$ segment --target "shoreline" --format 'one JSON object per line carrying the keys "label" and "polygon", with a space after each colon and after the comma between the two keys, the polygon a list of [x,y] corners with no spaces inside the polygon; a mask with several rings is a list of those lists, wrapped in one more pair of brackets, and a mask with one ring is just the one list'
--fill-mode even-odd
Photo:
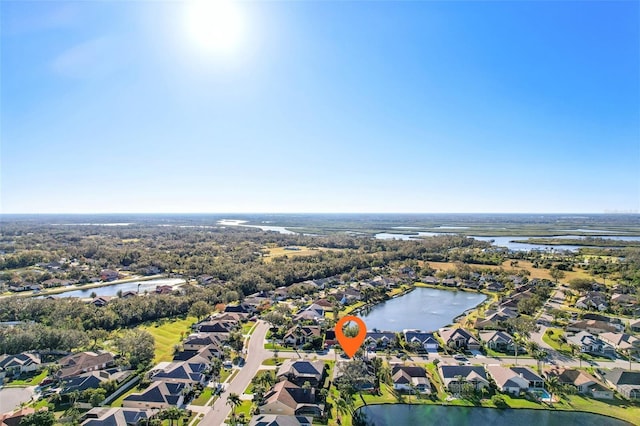
{"label": "shoreline", "polygon": [[[100,282],[84,284],[79,286],[74,285],[62,287],[57,287],[41,291],[37,293],[33,293],[33,290],[4,295],[1,295],[0,298],[19,297],[39,297],[43,296],[45,297],[53,295],[60,294],[72,291],[83,290],[87,290],[109,286],[140,281],[151,281],[149,280],[168,278],[165,274],[158,274],[150,276],[138,276],[117,280],[105,282]],[[182,278],[185,284],[187,281],[183,278]]]}

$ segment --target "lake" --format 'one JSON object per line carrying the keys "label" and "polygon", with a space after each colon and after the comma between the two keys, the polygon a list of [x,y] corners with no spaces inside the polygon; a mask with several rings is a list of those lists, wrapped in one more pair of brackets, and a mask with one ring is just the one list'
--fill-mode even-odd
{"label": "lake", "polygon": [[184,283],[185,279],[175,278],[168,278],[166,279],[159,279],[143,281],[135,281],[131,282],[108,285],[101,287],[75,290],[71,290],[53,295],[55,297],[68,297],[89,298],[92,293],[94,293],[98,296],[116,296],[119,290],[123,292],[130,291],[138,291],[138,284],[140,284],[139,292],[142,294],[145,290],[151,293],[155,291],[156,286],[165,285],[170,285],[174,287]]}
{"label": "lake", "polygon": [[359,316],[365,321],[368,330],[374,329],[399,332],[405,329],[418,329],[428,331],[434,331],[452,323],[454,319],[467,310],[475,307],[486,299],[486,295],[472,292],[443,290],[430,288],[417,287],[412,291],[402,296],[394,298],[374,306],[366,311],[360,312]]}
{"label": "lake", "polygon": [[359,409],[366,414],[367,425],[378,426],[392,425],[397,426],[413,425],[464,426],[481,426],[485,425],[498,426],[528,425],[551,426],[583,426],[587,425],[610,426],[629,426],[627,422],[600,415],[590,413],[524,409],[508,409],[504,410],[476,407],[466,407],[427,405],[414,405],[395,404],[391,405],[372,405]]}

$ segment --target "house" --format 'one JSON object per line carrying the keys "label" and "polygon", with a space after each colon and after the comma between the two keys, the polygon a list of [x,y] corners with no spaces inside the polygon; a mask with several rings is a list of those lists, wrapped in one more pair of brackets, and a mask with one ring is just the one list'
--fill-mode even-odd
{"label": "house", "polygon": [[87,351],[69,355],[60,359],[57,363],[62,367],[55,375],[60,379],[65,379],[69,377],[83,373],[107,368],[114,365],[114,355],[106,351],[94,352]]}
{"label": "house", "polygon": [[311,304],[310,306],[301,311],[293,317],[294,322],[305,321],[312,321],[317,323],[323,321],[325,314],[324,308],[319,305],[315,304]]}
{"label": "house", "polygon": [[570,324],[566,327],[566,331],[573,332],[577,332],[586,331],[590,333],[597,334],[608,332],[614,332],[618,331],[617,327],[607,322],[596,320],[582,320],[580,321],[576,321]]}
{"label": "house", "polygon": [[554,367],[547,370],[546,373],[547,377],[557,377],[559,382],[564,385],[569,385],[575,387],[578,393],[590,395],[599,399],[613,399],[614,396],[612,391],[606,387],[603,383],[590,374],[582,370],[560,367]]}
{"label": "house", "polygon": [[369,350],[379,350],[395,346],[397,342],[396,333],[394,332],[382,331],[373,330],[375,331],[367,331],[364,343]]}
{"label": "house", "polygon": [[306,343],[311,342],[314,338],[321,337],[321,328],[318,326],[302,326],[296,325],[289,329],[285,335],[283,339],[284,343],[289,345],[296,346],[302,345]]}
{"label": "house", "polygon": [[259,414],[252,416],[249,426],[312,426],[313,417],[301,416],[289,416],[281,415]]}
{"label": "house", "polygon": [[265,394],[263,404],[259,406],[259,410],[260,414],[277,414],[293,416],[301,415],[306,416],[320,417],[323,412],[324,406],[316,403],[315,388],[305,389],[291,382],[285,380],[277,383],[270,391]]}
{"label": "house", "polygon": [[447,287],[457,287],[458,285],[457,281],[455,279],[451,278],[446,278],[448,279],[444,279],[441,281],[442,285],[446,286]]}
{"label": "house", "polygon": [[287,380],[302,387],[305,382],[309,382],[311,386],[316,387],[322,384],[322,381],[325,369],[325,365],[323,361],[293,360],[288,358],[280,367],[276,376],[278,380]]}
{"label": "house", "polygon": [[640,371],[630,371],[620,368],[615,368],[609,371],[605,371],[602,376],[606,383],[615,388],[620,394],[629,399],[634,400],[640,400]]}
{"label": "house", "polygon": [[636,320],[638,321],[631,321],[629,325],[632,331],[635,332],[640,332],[640,320]]}
{"label": "house", "polygon": [[63,380],[60,386],[61,389],[60,394],[62,395],[69,394],[75,391],[82,392],[88,389],[93,389],[98,388],[101,384],[109,381],[113,381],[120,384],[134,373],[130,370],[122,371],[116,368],[112,368],[112,369],[93,371],[74,376],[71,376]]}
{"label": "house", "polygon": [[432,276],[427,276],[421,279],[421,280],[423,283],[435,285],[439,283],[439,281],[436,277]]}
{"label": "house", "polygon": [[568,336],[567,339],[568,343],[573,344],[579,347],[581,352],[586,353],[611,357],[615,357],[615,349],[610,345],[604,342],[586,331],[582,331],[574,335]]}
{"label": "house", "polygon": [[621,351],[625,351],[629,349],[636,349],[640,350],[640,339],[634,336],[624,333],[613,333],[607,332],[599,335],[599,338],[603,341],[610,344],[616,348],[614,349]]}
{"label": "house", "polygon": [[15,355],[8,355],[0,356],[0,369],[4,369],[6,375],[14,375],[16,376],[24,373],[36,371],[41,365],[41,360],[39,354],[23,352]]}
{"label": "house", "polygon": [[[18,426],[24,417],[35,413],[35,409],[31,407],[25,407],[16,411],[5,413],[4,414],[0,413],[0,426]],[[47,410],[46,407],[41,410]]]}
{"label": "house", "polygon": [[84,420],[80,426],[136,426],[146,424],[146,421],[153,418],[157,413],[158,410],[125,408],[111,408],[95,407],[84,414]]}
{"label": "house", "polygon": [[338,343],[335,333],[335,329],[329,329],[325,331],[325,341],[324,339],[325,348],[328,348],[333,346]]}
{"label": "house", "polygon": [[487,367],[488,374],[494,379],[499,390],[502,392],[518,395],[522,392],[532,389],[537,389],[544,388],[544,379],[536,374],[530,369],[526,367],[513,367],[509,368],[498,365],[491,365]]}
{"label": "house", "polygon": [[101,281],[113,281],[118,279],[120,274],[116,271],[106,269],[101,271],[100,276]]}
{"label": "house", "polygon": [[495,351],[506,353],[515,353],[515,342],[513,337],[508,333],[504,331],[486,331],[479,333],[480,339],[486,346],[488,348]]}
{"label": "house", "polygon": [[438,352],[439,344],[435,337],[433,333],[417,330],[412,330],[405,329],[403,332],[406,342],[413,345],[419,346],[428,352]]}
{"label": "house", "polygon": [[112,296],[97,296],[89,303],[91,303],[97,307],[103,307],[107,305],[114,297]]}
{"label": "house", "polygon": [[170,285],[158,285],[160,286],[156,286],[155,291],[156,294],[164,295],[171,294],[173,291],[173,287]]}
{"label": "house", "polygon": [[489,381],[483,367],[479,366],[472,366],[444,365],[440,364],[438,370],[444,385],[450,392],[459,393],[462,391],[462,385],[467,383],[472,385],[475,390],[481,390],[482,388],[489,387]]}
{"label": "house", "polygon": [[394,389],[398,391],[414,392],[414,390],[422,394],[431,394],[431,386],[424,368],[415,366],[407,366],[395,365],[392,370],[392,378]]}
{"label": "house", "polygon": [[213,358],[219,358],[222,356],[223,352],[221,348],[218,344],[212,344],[196,350],[184,350],[175,354],[172,361],[181,361],[198,362],[211,363]]}
{"label": "house", "polygon": [[476,338],[468,331],[462,328],[444,328],[439,330],[439,334],[447,347],[457,350],[461,349],[470,350],[480,350],[480,344]]}
{"label": "house", "polygon": [[174,383],[183,383],[188,385],[192,385],[197,383],[204,385],[206,381],[206,375],[208,364],[204,363],[182,361],[180,362],[162,363],[148,373],[151,380],[154,381],[162,381]]}
{"label": "house", "polygon": [[198,351],[204,348],[212,346],[218,348],[220,347],[220,342],[224,341],[229,336],[225,333],[198,333],[189,335],[183,342],[183,347],[184,351]]}
{"label": "house", "polygon": [[119,296],[121,298],[125,299],[138,296],[138,292],[130,290],[131,291],[126,291],[121,293]]}
{"label": "house", "polygon": [[233,331],[239,327],[239,323],[235,321],[224,321],[217,319],[209,321],[204,321],[196,324],[196,330],[201,333],[229,333]]}
{"label": "house", "polygon": [[244,303],[241,303],[237,305],[227,305],[225,308],[224,312],[240,313],[242,314],[251,315],[255,313],[255,308],[252,306],[248,304]]}
{"label": "house", "polygon": [[175,383],[160,381],[155,381],[146,389],[140,393],[133,393],[124,398],[122,402],[122,406],[128,408],[141,408],[164,409],[173,406],[179,407],[183,405],[184,399],[184,392],[189,388],[183,383]]}
{"label": "house", "polygon": [[506,286],[502,283],[497,281],[492,281],[485,285],[485,288],[490,291],[499,292],[504,290]]}
{"label": "house", "polygon": [[608,308],[608,304],[606,296],[604,293],[596,291],[591,291],[577,300],[575,307],[586,310],[591,309],[597,309],[600,311],[606,311]]}
{"label": "house", "polygon": [[496,311],[487,311],[484,318],[480,318],[476,319],[474,326],[475,329],[503,329],[505,328],[503,324],[508,319],[517,317],[519,315],[516,311],[506,307],[503,307]]}

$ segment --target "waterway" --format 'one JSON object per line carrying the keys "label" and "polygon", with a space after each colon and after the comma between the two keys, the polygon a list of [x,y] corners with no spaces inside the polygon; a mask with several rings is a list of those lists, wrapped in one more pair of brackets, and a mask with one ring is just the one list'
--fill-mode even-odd
{"label": "waterway", "polygon": [[624,421],[596,414],[577,412],[569,412],[545,410],[519,409],[507,409],[503,410],[490,408],[425,405],[388,404],[386,405],[372,405],[363,407],[359,410],[366,415],[367,425],[376,426],[392,425],[397,426],[433,425],[444,426],[480,426],[484,425],[499,426],[527,425],[546,426],[583,426],[587,425],[610,426],[626,426],[631,425]]}
{"label": "waterway", "polygon": [[369,331],[374,329],[399,332],[405,329],[417,329],[427,331],[434,331],[452,323],[454,319],[467,310],[475,307],[486,299],[486,295],[480,293],[417,287],[412,291],[403,295],[378,304],[358,314],[365,322]]}
{"label": "waterway", "polygon": [[166,278],[144,281],[135,281],[110,285],[99,287],[83,289],[71,290],[60,293],[54,295],[54,297],[68,297],[89,298],[92,293],[94,293],[98,296],[116,296],[119,291],[125,292],[130,291],[138,291],[138,285],[141,294],[147,291],[150,293],[155,291],[157,286],[166,285],[170,285],[174,288],[185,283],[185,279],[175,278]]}

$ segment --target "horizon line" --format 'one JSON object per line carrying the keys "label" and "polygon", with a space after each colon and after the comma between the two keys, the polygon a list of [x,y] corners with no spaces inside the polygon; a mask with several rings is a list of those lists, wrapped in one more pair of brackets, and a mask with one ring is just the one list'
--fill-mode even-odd
{"label": "horizon line", "polygon": [[18,212],[4,213],[0,212],[0,216],[18,216],[67,215],[170,215],[356,215],[360,214],[381,215],[462,215],[466,214],[471,215],[494,215],[498,214],[529,215],[556,215],[560,214],[567,215],[639,215],[640,211],[636,210],[616,210],[606,211],[600,212],[577,212],[561,211],[555,212],[551,211],[545,212],[511,212],[507,211],[481,212],[405,212],[401,211],[393,212],[366,211],[358,212],[349,211],[319,212],[278,212],[274,211],[252,212],[229,211],[219,212],[163,212],[159,211],[155,212],[37,212]]}

